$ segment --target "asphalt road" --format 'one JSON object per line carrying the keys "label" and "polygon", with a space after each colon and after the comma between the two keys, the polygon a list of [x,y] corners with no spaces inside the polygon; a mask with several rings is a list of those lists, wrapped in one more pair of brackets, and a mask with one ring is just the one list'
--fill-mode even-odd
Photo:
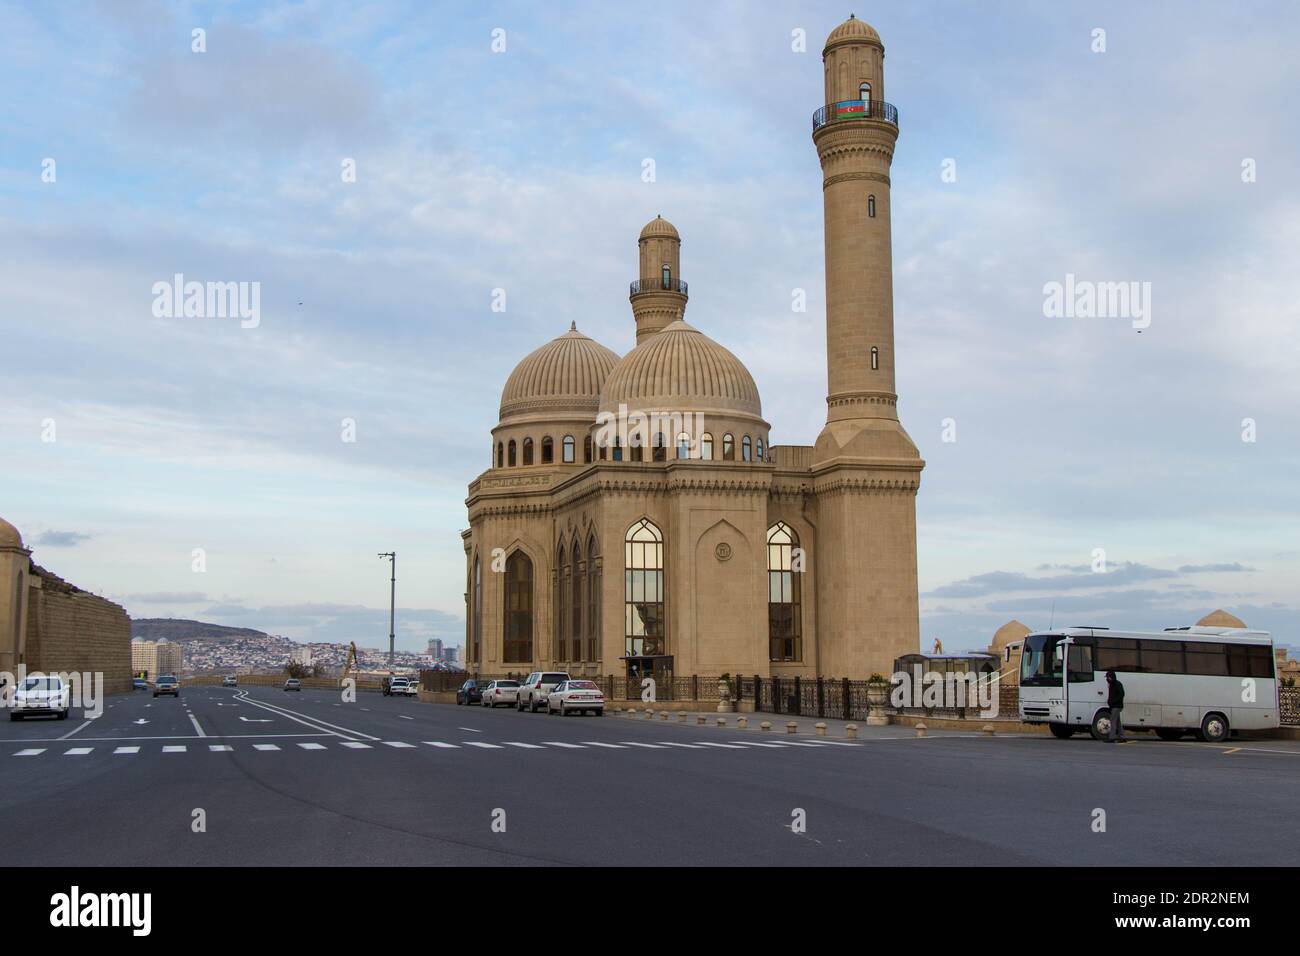
{"label": "asphalt road", "polygon": [[[565,717],[429,704],[365,693],[345,704],[335,692],[189,686],[179,699],[151,697],[146,691],[110,699],[100,718],[0,720],[0,863],[57,865],[458,864],[497,866],[611,865],[1294,865],[1294,797],[1300,778],[1300,743],[1235,741],[1224,746],[1142,739],[1123,746],[1036,736],[990,738],[933,732],[922,740],[897,727],[871,729],[855,744],[816,738],[780,734],[746,730],[615,717]],[[1105,810],[1105,832],[1093,832],[1097,809]],[[807,829],[791,826],[801,809]],[[201,809],[204,832],[192,826]]]}

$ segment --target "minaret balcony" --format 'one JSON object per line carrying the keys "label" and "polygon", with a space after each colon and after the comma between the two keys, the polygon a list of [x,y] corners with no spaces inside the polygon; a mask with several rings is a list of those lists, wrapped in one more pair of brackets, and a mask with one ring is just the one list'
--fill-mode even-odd
{"label": "minaret balcony", "polygon": [[636,280],[630,283],[630,295],[634,296],[643,293],[658,291],[676,292],[684,295],[688,295],[688,286],[686,282],[675,278],[647,277]]}
{"label": "minaret balcony", "polygon": [[867,100],[857,99],[828,104],[814,112],[812,122],[814,132],[833,123],[865,119],[879,120],[898,127],[898,110],[894,105],[880,100]]}

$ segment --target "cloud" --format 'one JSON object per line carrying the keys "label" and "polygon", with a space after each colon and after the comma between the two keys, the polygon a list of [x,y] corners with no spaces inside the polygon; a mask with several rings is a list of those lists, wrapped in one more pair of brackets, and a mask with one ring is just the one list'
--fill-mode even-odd
{"label": "cloud", "polygon": [[[1104,573],[1093,572],[1088,566],[1071,566],[1070,573],[1043,577],[1032,577],[1020,572],[993,571],[973,576],[964,580],[941,586],[926,593],[925,597],[976,597],[998,593],[1021,591],[1054,591],[1106,587],[1114,588],[1126,584],[1177,577],[1177,572],[1149,567],[1136,563],[1126,563],[1113,566]],[[1065,567],[1060,564],[1048,567]]]}
{"label": "cloud", "polygon": [[34,542],[35,545],[58,548],[73,547],[83,542],[91,539],[92,535],[70,531],[59,531],[49,530],[38,535]]}
{"label": "cloud", "polygon": [[1197,565],[1184,565],[1179,567],[1178,571],[1185,574],[1210,572],[1221,573],[1251,572],[1257,570],[1252,567],[1248,567],[1236,562],[1228,563]]}
{"label": "cloud", "polygon": [[126,595],[122,600],[132,604],[158,604],[189,605],[205,603],[210,600],[203,592],[154,592],[152,593],[139,593]]}

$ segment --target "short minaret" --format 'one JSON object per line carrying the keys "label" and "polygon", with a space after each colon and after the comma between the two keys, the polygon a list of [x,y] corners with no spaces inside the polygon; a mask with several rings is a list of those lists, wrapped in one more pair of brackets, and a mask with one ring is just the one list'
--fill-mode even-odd
{"label": "short minaret", "polygon": [[895,657],[919,650],[919,606],[917,586],[915,499],[924,462],[897,418],[892,283],[890,169],[899,130],[897,110],[884,99],[884,47],[876,30],[852,16],[830,33],[823,51],[825,104],[813,114],[813,136],[823,174],[828,392],[826,424],[815,443],[812,470],[818,500],[820,595],[817,629],[829,639],[819,646],[819,672],[854,677],[889,673]]}
{"label": "short minaret", "polygon": [[639,278],[631,284],[630,299],[636,323],[636,341],[638,345],[647,338],[683,317],[688,296],[687,285],[680,277],[680,236],[675,227],[660,215],[643,227],[639,239]]}

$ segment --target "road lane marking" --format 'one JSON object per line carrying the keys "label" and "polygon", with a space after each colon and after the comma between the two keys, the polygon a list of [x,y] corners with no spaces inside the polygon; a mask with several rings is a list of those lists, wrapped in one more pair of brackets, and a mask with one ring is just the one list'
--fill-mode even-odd
{"label": "road lane marking", "polygon": [[203,738],[207,736],[200,725],[196,717],[191,713],[186,712],[199,738]]}
{"label": "road lane marking", "polygon": [[733,743],[742,744],[747,746],[767,748],[782,748],[786,746],[785,744],[753,741],[733,741]]}
{"label": "road lane marking", "polygon": [[590,741],[585,741],[581,743],[591,746],[595,746],[612,749],[626,749],[623,744],[618,744]]}
{"label": "road lane marking", "polygon": [[16,752],[14,756],[22,757],[25,756],[34,756],[45,752],[45,748],[30,748]]}
{"label": "road lane marking", "polygon": [[234,749],[229,745],[218,744],[214,744],[209,746],[209,750],[212,752],[229,752]]}
{"label": "road lane marking", "polygon": [[278,751],[281,749],[278,745],[272,744],[253,744],[254,749],[261,751]]}
{"label": "road lane marking", "polygon": [[398,715],[401,719],[414,720],[414,718],[410,716],[406,715]]}
{"label": "road lane marking", "polygon": [[468,741],[464,741],[463,743],[468,746],[476,747],[486,749],[503,749],[501,745],[482,742]]}
{"label": "road lane marking", "polygon": [[701,746],[705,746],[730,749],[745,749],[742,745],[711,742],[701,742]]}
{"label": "road lane marking", "polygon": [[786,741],[782,743],[785,746],[818,747],[824,746],[824,743],[801,742],[797,741]]}
{"label": "road lane marking", "polygon": [[459,727],[458,729],[462,730],[462,731],[478,733],[482,733],[482,731],[478,729],[467,727]]}
{"label": "road lane marking", "polygon": [[94,748],[88,747],[79,747],[77,748],[71,748],[64,753],[65,756],[77,756],[86,755],[92,752]]}
{"label": "road lane marking", "polygon": [[627,746],[638,747],[650,749],[664,749],[663,745],[649,743],[629,742],[625,741],[621,742]]}
{"label": "road lane marking", "polygon": [[1239,752],[1244,748],[1236,747],[1223,751],[1224,755],[1227,755]]}
{"label": "road lane marking", "polygon": [[506,741],[505,745],[526,749],[545,749],[541,745],[529,743]]}
{"label": "road lane marking", "polygon": [[66,739],[71,737],[90,724],[93,720],[87,719],[79,726],[73,730],[61,736],[59,739]]}
{"label": "road lane marking", "polygon": [[305,750],[326,750],[325,746],[321,744],[313,742],[301,742],[296,745]]}
{"label": "road lane marking", "polygon": [[139,746],[122,746],[116,748],[113,752],[116,754],[134,754],[139,752],[140,748]]}
{"label": "road lane marking", "polygon": [[667,746],[692,749],[702,749],[704,745],[702,744],[694,744],[678,742],[660,742]]}
{"label": "road lane marking", "polygon": [[416,746],[407,742],[397,741],[380,741],[388,746],[396,748],[413,748]]}
{"label": "road lane marking", "polygon": [[341,745],[348,748],[355,749],[373,749],[370,744],[367,744],[363,742],[355,741],[342,741]]}
{"label": "road lane marking", "polygon": [[569,749],[586,749],[584,745],[570,743],[564,742],[553,741],[549,742],[544,742],[544,745]]}
{"label": "road lane marking", "polygon": [[[377,742],[378,737],[349,729],[340,725],[335,725],[317,718],[309,718],[277,705],[273,705],[246,696],[239,698],[243,701],[272,713],[283,716],[316,730],[326,730],[336,736],[358,737]],[[240,694],[247,694],[247,691],[241,691]]]}
{"label": "road lane marking", "polygon": [[187,745],[166,745],[162,747],[162,753],[179,753],[187,751]]}
{"label": "road lane marking", "polygon": [[460,749],[458,745],[440,741],[423,741],[424,744],[437,748],[450,749]]}

